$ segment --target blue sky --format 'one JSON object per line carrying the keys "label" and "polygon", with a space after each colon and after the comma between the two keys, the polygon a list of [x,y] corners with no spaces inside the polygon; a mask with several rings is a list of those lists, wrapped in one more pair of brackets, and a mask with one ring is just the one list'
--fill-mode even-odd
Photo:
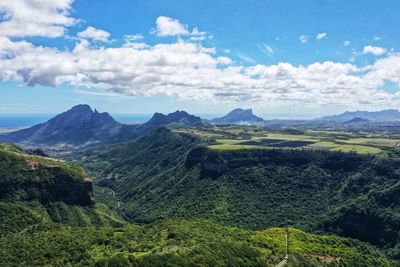
{"label": "blue sky", "polygon": [[[49,1],[35,7],[28,5],[32,0],[5,0],[0,6],[0,59],[0,113],[58,113],[78,103],[87,103],[98,109],[115,113],[138,113],[169,112],[179,109],[198,114],[207,113],[224,113],[235,107],[253,108],[259,114],[269,117],[313,117],[356,109],[375,110],[388,107],[397,108],[400,102],[399,88],[400,60],[399,52],[400,1],[340,1],[336,0],[226,1],[163,0],[131,1],[61,0],[59,6]],[[20,14],[24,8],[32,10],[32,18],[23,18]],[[41,14],[49,18],[45,23],[37,18]],[[127,35],[137,36],[133,40],[127,41]]]}

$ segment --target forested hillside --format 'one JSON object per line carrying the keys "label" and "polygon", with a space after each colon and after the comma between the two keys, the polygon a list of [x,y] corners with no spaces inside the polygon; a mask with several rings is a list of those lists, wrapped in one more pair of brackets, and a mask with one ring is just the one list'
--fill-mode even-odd
{"label": "forested hillside", "polygon": [[121,224],[120,222],[100,210],[96,209],[93,195],[92,180],[80,166],[63,161],[52,159],[47,157],[28,154],[19,147],[9,144],[0,143],[0,219],[1,223],[0,230],[0,236],[10,232],[17,232],[32,225],[43,224],[54,222],[76,226]]}
{"label": "forested hillside", "polygon": [[400,219],[398,215],[400,204],[397,196],[400,189],[400,162],[396,159],[351,153],[315,151],[259,149],[252,150],[218,151],[207,149],[201,145],[207,141],[185,134],[180,134],[163,128],[130,143],[87,151],[74,155],[93,175],[97,184],[113,189],[120,204],[119,212],[129,221],[139,223],[146,223],[174,217],[206,219],[219,223],[256,229],[274,226],[294,226],[308,231],[332,233],[367,241],[386,250],[392,256],[399,258],[399,240]]}
{"label": "forested hillside", "polygon": [[[129,224],[120,219],[104,204],[94,203],[91,180],[84,170],[75,164],[27,153],[17,146],[6,144],[0,144],[0,178],[2,191],[0,205],[0,266],[189,266],[225,266],[273,266],[285,256],[285,230],[277,228],[255,231],[217,225],[204,220],[169,220],[141,226]],[[371,265],[390,266],[391,262],[382,255],[373,247],[358,241],[334,237],[318,236],[290,228],[290,264],[300,266],[325,265],[332,262],[351,267],[356,263]],[[170,152],[177,148],[184,156],[183,149],[200,141],[187,135],[170,135],[168,130],[162,129],[156,133],[167,142]],[[178,162],[166,162],[159,167],[180,163],[177,157]],[[100,197],[101,202],[108,202],[103,193]]]}
{"label": "forested hillside", "polygon": [[[28,230],[18,233],[0,237],[0,266],[44,266],[48,265],[55,266],[165,266],[274,266],[285,256],[285,246],[284,229],[277,228],[255,231],[216,225],[205,221],[183,220],[169,220],[143,226],[137,226],[131,225],[117,228],[107,227],[96,228],[92,227],[81,228],[58,225],[51,225],[44,227],[33,227]],[[289,232],[290,240],[289,246],[290,258],[288,266],[329,266],[333,265],[348,266],[391,266],[391,262],[381,256],[379,252],[369,245],[353,240],[330,236],[318,236],[310,234],[291,228]]]}

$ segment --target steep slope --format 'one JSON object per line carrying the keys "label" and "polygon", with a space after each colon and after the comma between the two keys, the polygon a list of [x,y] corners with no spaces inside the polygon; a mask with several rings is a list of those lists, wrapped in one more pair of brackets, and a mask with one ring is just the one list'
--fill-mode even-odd
{"label": "steep slope", "polygon": [[[256,231],[217,225],[204,220],[169,220],[141,226],[129,225],[113,218],[98,210],[93,202],[90,179],[82,168],[67,162],[29,154],[18,147],[8,144],[0,144],[0,151],[0,242],[0,266],[182,266],[273,266],[285,256],[285,230],[276,228]],[[191,147],[200,145],[202,140],[186,134],[176,134],[165,128],[161,128],[150,134],[146,135],[137,141],[123,145],[115,145],[105,151],[116,157],[109,167],[120,163],[125,167],[124,171],[134,168],[145,171],[138,176],[155,177],[164,169],[172,169],[186,160],[186,153]],[[374,247],[358,241],[330,236],[318,236],[290,228],[289,233],[290,264],[297,266],[324,266],[334,263],[343,266],[353,266],[357,264],[368,266],[390,266],[391,262],[379,253]],[[175,183],[179,191],[179,184],[172,180],[166,181],[167,176],[162,176],[161,180],[167,188],[173,189]],[[127,182],[124,177],[110,176],[102,182]],[[190,160],[199,160],[197,151],[191,153]],[[120,192],[129,189],[118,186],[114,188]]]}
{"label": "steep slope", "polygon": [[351,112],[347,111],[343,113],[338,115],[328,116],[321,118],[321,120],[341,122],[349,121],[355,118],[359,118],[368,120],[373,121],[395,121],[400,120],[400,113],[398,110],[392,109],[387,109],[389,110],[384,110],[372,112],[366,111],[357,111]]}
{"label": "steep slope", "polygon": [[[128,226],[121,228],[99,227],[74,228],[57,226],[40,229],[31,229],[23,233],[9,235],[0,239],[0,266],[6,266],[149,266],[275,266],[285,255],[284,229],[276,228],[258,231],[254,231],[216,225],[205,221],[170,220],[143,226]],[[317,236],[290,228],[289,233],[290,242],[289,247],[289,266],[391,266],[391,262],[381,256],[377,250],[366,244],[353,240],[329,236]]]}
{"label": "steep slope", "polygon": [[45,157],[27,154],[20,148],[14,145],[0,143],[0,220],[2,224],[0,228],[0,236],[23,229],[31,225],[44,224],[54,222],[65,223],[71,225],[108,225],[117,221],[97,210],[96,210],[93,196],[92,181],[82,168],[74,164],[59,160],[52,159]]}
{"label": "steep slope", "polygon": [[255,228],[291,225],[306,230],[336,233],[366,241],[389,250],[400,257],[395,248],[400,242],[396,229],[400,229],[400,220],[397,214],[400,204],[396,195],[400,187],[400,162],[394,159],[349,153],[338,153],[319,151],[258,150],[216,151],[200,146],[202,140],[183,134],[174,133],[166,129],[160,129],[133,142],[107,148],[90,150],[75,156],[94,176],[98,184],[112,188],[122,203],[121,210],[126,219],[136,222],[145,223],[172,217],[208,219],[218,223]]}
{"label": "steep slope", "polygon": [[217,118],[210,120],[211,123],[216,124],[231,124],[246,125],[263,126],[266,122],[265,120],[253,114],[253,113],[251,109],[246,109],[246,110],[237,108],[233,110],[223,117]]}
{"label": "steep slope", "polygon": [[0,135],[0,140],[10,142],[22,144],[26,146],[50,146],[61,149],[71,147],[87,146],[99,144],[109,143],[112,138],[120,133],[122,130],[127,131],[133,127],[127,128],[117,122],[107,113],[99,113],[93,110],[87,105],[79,105],[55,117],[44,123],[36,125],[30,128],[2,135]]}
{"label": "steep slope", "polygon": [[14,143],[26,147],[40,147],[49,151],[57,151],[74,150],[82,148],[98,146],[109,144],[120,143],[128,141],[138,137],[163,125],[178,124],[182,124],[190,126],[201,125],[201,119],[184,111],[177,111],[166,115],[159,113],[155,113],[149,121],[140,125],[125,125],[115,121],[107,112],[101,113],[92,110],[89,105],[77,105],[71,109],[55,117],[44,123],[25,129],[10,133],[0,134],[0,141]]}
{"label": "steep slope", "polygon": [[68,204],[74,205],[76,204],[84,206],[91,205],[94,203],[92,192],[92,184],[91,180],[84,170],[78,166],[65,162],[44,157],[27,154],[18,147],[13,145],[0,143],[0,200],[7,201],[28,201],[51,202],[62,201]]}

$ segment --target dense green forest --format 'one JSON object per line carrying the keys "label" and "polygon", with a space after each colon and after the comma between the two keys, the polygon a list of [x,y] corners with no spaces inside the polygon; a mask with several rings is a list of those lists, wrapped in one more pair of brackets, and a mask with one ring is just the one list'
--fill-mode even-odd
{"label": "dense green forest", "polygon": [[19,231],[23,227],[33,222],[55,222],[68,224],[74,226],[105,225],[117,225],[121,224],[117,216],[110,216],[106,207],[97,208],[94,202],[92,182],[88,175],[80,166],[63,161],[41,156],[33,155],[27,153],[17,146],[0,143],[0,218],[2,223],[0,227],[2,233],[8,227],[14,231]]}
{"label": "dense green forest", "polygon": [[51,159],[44,155],[29,154],[17,146],[0,144],[0,180],[1,186],[0,207],[0,266],[275,266],[285,255],[285,227],[289,227],[289,266],[394,266],[399,255],[398,226],[398,162],[387,158],[327,152],[270,150],[217,151],[208,149],[206,145],[213,141],[161,128],[130,143],[95,149],[69,155],[85,165],[95,179],[95,187],[84,169],[67,161]]}
{"label": "dense green forest", "polygon": [[121,205],[117,210],[126,220],[136,223],[147,223],[170,218],[187,218],[206,219],[221,224],[257,229],[276,226],[290,226],[317,233],[331,233],[366,241],[381,248],[394,258],[400,258],[400,221],[399,212],[400,204],[398,196],[400,191],[400,161],[386,157],[335,152],[292,150],[256,150],[217,151],[208,149],[202,145],[206,140],[162,128],[131,143],[82,152],[73,156],[89,170],[98,185],[109,187],[114,191]]}
{"label": "dense green forest", "polygon": [[[256,231],[242,229],[218,225],[204,221],[192,220],[168,220],[143,226],[127,225],[123,227],[74,227],[50,223],[35,224],[18,232],[8,232],[0,238],[0,266],[157,266],[274,266],[285,256],[285,246],[284,229],[278,228]],[[341,266],[391,266],[391,262],[386,259],[373,247],[359,241],[331,236],[319,236],[306,233],[302,231],[289,228],[289,248],[290,258],[288,266],[320,266],[324,265]]]}

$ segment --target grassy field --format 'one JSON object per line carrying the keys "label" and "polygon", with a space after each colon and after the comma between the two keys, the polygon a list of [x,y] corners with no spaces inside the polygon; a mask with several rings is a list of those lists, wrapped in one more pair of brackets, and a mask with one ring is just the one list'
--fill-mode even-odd
{"label": "grassy field", "polygon": [[215,144],[208,146],[212,149],[221,150],[256,149],[271,149],[275,148],[288,149],[311,149],[360,153],[363,154],[376,154],[383,153],[387,150],[400,147],[400,137],[396,135],[392,135],[381,133],[378,134],[370,133],[327,131],[310,131],[302,132],[294,130],[280,131],[270,131],[263,128],[248,126],[237,126],[229,125],[227,126],[208,126],[193,128],[179,128],[174,130],[180,132],[184,132],[200,136],[215,141]]}

